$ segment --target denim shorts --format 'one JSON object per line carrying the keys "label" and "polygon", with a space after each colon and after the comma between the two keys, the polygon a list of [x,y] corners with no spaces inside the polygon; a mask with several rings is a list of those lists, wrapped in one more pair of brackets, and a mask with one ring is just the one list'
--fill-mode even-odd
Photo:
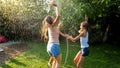
{"label": "denim shorts", "polygon": [[51,44],[47,46],[47,51],[50,56],[54,56],[55,57],[59,56],[61,52],[59,44]]}
{"label": "denim shorts", "polygon": [[90,51],[89,47],[86,47],[81,49],[82,53],[82,56],[88,56]]}

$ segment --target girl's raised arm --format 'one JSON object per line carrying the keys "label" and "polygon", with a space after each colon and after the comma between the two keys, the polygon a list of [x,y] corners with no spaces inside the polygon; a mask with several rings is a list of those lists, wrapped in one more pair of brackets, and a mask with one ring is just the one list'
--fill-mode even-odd
{"label": "girl's raised arm", "polygon": [[52,2],[51,5],[55,7],[56,13],[56,17],[54,21],[53,22],[52,26],[53,26],[59,21],[60,17],[60,13],[59,6],[54,2]]}

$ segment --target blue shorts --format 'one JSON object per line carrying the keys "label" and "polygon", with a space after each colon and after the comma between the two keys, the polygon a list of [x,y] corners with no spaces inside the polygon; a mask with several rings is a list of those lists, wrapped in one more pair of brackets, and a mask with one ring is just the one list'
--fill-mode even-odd
{"label": "blue shorts", "polygon": [[82,56],[88,56],[90,51],[89,47],[84,47],[86,48],[81,48],[82,54]]}
{"label": "blue shorts", "polygon": [[51,44],[47,46],[47,51],[50,56],[54,56],[55,57],[59,56],[61,52],[59,44]]}

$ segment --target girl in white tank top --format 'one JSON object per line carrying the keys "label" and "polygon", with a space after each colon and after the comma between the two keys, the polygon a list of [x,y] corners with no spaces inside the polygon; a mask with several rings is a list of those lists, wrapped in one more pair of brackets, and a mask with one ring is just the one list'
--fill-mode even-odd
{"label": "girl in white tank top", "polygon": [[80,37],[81,48],[84,48],[89,47],[88,40],[88,32],[86,32],[86,36],[84,37]]}
{"label": "girl in white tank top", "polygon": [[79,38],[80,40],[81,46],[81,50],[79,51],[74,59],[75,65],[76,63],[77,68],[82,68],[82,63],[84,60],[86,55],[87,57],[89,54],[89,50],[88,37],[89,36],[88,31],[88,25],[87,21],[85,21],[81,23],[79,32],[80,34],[74,38],[73,37],[68,35],[68,39],[69,39],[74,42],[78,40]]}

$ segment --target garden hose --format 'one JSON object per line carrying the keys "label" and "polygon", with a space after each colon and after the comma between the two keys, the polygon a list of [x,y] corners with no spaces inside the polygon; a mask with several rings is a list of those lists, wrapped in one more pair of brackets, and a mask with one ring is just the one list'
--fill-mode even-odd
{"label": "garden hose", "polygon": [[69,50],[68,45],[69,45],[68,40],[66,37],[67,48],[66,53],[66,57],[64,63],[64,67],[66,65],[68,57]]}

